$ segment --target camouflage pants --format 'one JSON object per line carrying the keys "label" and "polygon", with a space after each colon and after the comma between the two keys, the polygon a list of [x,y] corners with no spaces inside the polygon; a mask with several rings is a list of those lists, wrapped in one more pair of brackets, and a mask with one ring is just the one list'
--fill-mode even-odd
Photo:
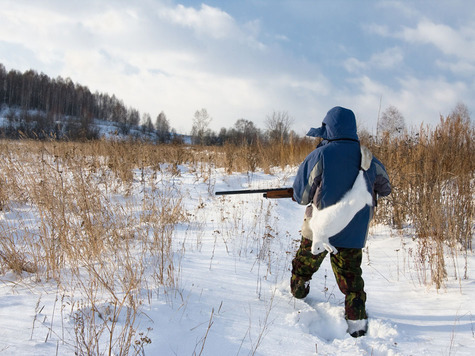
{"label": "camouflage pants", "polygon": [[[365,309],[366,295],[364,291],[364,282],[362,276],[361,264],[362,260],[362,249],[346,248],[338,248],[338,255],[331,254],[331,265],[339,288],[345,296],[345,315],[347,319],[352,320],[366,319],[367,317]],[[309,282],[314,274],[319,268],[328,252],[326,251],[314,256],[311,252],[312,241],[306,238],[302,238],[301,244],[292,263],[291,292],[297,298],[304,298],[309,292]]]}

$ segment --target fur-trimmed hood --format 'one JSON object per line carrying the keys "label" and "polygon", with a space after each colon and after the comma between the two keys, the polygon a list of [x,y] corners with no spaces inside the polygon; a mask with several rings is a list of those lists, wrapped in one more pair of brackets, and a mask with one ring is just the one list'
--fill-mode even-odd
{"label": "fur-trimmed hood", "polygon": [[373,156],[372,152],[365,146],[361,145],[360,146],[361,158],[361,162],[360,166],[362,170],[366,171],[370,168]]}

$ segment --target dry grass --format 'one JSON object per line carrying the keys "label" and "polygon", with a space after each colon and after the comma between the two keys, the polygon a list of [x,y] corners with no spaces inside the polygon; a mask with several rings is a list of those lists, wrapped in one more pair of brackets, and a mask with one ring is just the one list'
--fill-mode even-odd
{"label": "dry grass", "polygon": [[[179,271],[173,249],[173,235],[177,224],[190,221],[192,213],[184,211],[183,193],[170,182],[160,179],[159,170],[167,170],[168,176],[179,176],[183,165],[200,180],[207,183],[210,195],[214,190],[216,169],[232,172],[272,172],[272,167],[297,166],[314,147],[317,142],[309,139],[293,139],[269,146],[259,142],[252,146],[197,147],[181,145],[154,145],[149,143],[96,141],[87,143],[22,141],[0,141],[0,210],[4,211],[0,230],[0,273],[11,270],[19,274],[26,272],[40,280],[56,280],[61,290],[77,290],[68,300],[75,315],[75,349],[78,354],[120,354],[139,353],[150,340],[144,334],[136,335],[136,318],[143,300],[150,300],[154,293],[166,293],[178,289]],[[379,203],[375,220],[401,229],[410,226],[414,228],[418,249],[412,253],[422,283],[434,283],[439,289],[447,278],[447,263],[456,263],[460,256],[465,257],[465,270],[455,269],[457,278],[467,278],[467,256],[472,250],[474,208],[473,191],[475,166],[474,147],[474,130],[470,123],[456,117],[443,118],[435,130],[424,128],[397,139],[386,137],[381,140],[366,139],[365,143],[386,166],[393,185],[393,194]],[[238,255],[245,254],[250,245],[258,251],[256,263],[266,267],[265,276],[270,272],[270,246],[278,234],[269,218],[272,205],[261,206],[262,219],[252,218],[254,211],[244,227],[243,216],[228,216],[223,209],[220,223],[226,233],[219,236],[226,243],[241,243],[233,249]],[[143,205],[139,209],[130,202],[138,196]],[[196,231],[197,247],[200,248],[200,232]],[[195,221],[198,231],[201,222]]]}
{"label": "dry grass", "polygon": [[[135,335],[135,321],[143,298],[150,298],[147,294],[171,290],[176,286],[176,277],[171,239],[175,225],[186,218],[182,208],[182,198],[179,191],[170,188],[166,182],[157,180],[152,170],[160,169],[157,162],[150,168],[152,157],[159,152],[145,150],[143,146],[101,142],[83,144],[24,141],[17,142],[3,141],[0,145],[0,174],[4,216],[0,229],[0,270],[11,270],[19,274],[26,272],[35,275],[37,280],[55,280],[61,290],[71,293],[68,301],[74,312],[76,342],[75,349],[78,354],[127,354],[137,345],[142,345],[148,338]],[[139,210],[127,201],[130,194],[140,194],[143,206]],[[146,280],[145,275],[154,277]]]}
{"label": "dry grass", "polygon": [[[459,117],[441,118],[440,124],[433,130],[422,126],[419,130],[398,139],[383,138],[381,142],[368,142],[373,151],[385,164],[394,189],[389,199],[385,199],[378,209],[376,221],[390,223],[397,228],[401,228],[409,224],[414,227],[418,250],[415,257],[420,267],[421,279],[423,283],[434,282],[439,289],[447,276],[446,268],[447,258],[455,261],[460,254],[467,255],[472,249],[474,210],[473,194],[475,167],[475,149],[474,144],[475,132],[473,126]],[[466,262],[464,271],[456,271],[456,278],[467,278],[467,267]]]}
{"label": "dry grass", "polygon": [[[2,141],[0,147],[3,157],[0,178],[0,208],[4,207],[9,201],[28,202],[37,209],[43,223],[37,234],[35,245],[12,243],[17,240],[7,233],[2,243],[2,258],[9,268],[41,271],[49,278],[57,278],[66,260],[74,262],[74,255],[79,253],[88,258],[100,257],[103,250],[110,252],[111,244],[115,248],[130,228],[130,222],[109,199],[113,194],[130,195],[134,180],[145,182],[146,172],[166,169],[176,175],[180,175],[179,166],[186,165],[208,183],[210,194],[214,189],[213,169],[222,167],[228,172],[255,172],[258,168],[270,173],[272,167],[297,166],[315,146],[315,140],[290,138],[289,142],[266,145],[259,141],[255,145],[199,147],[179,145],[158,145],[136,142],[113,142],[101,140],[88,143],[18,141]],[[458,117],[442,118],[440,124],[433,130],[423,127],[419,130],[398,138],[385,137],[381,140],[366,138],[365,143],[386,166],[393,186],[393,194],[380,202],[375,221],[388,223],[397,228],[402,228],[410,224],[415,228],[419,250],[417,256],[422,271],[430,270],[430,277],[420,276],[423,282],[434,281],[438,287],[446,277],[444,249],[448,248],[452,257],[471,251],[473,223],[474,130],[470,123]],[[162,254],[158,281],[163,281],[167,262],[164,258],[171,247],[163,243],[170,239],[173,224],[163,220],[167,211],[174,211],[173,216],[179,216],[179,199],[162,196],[159,187],[151,186],[144,202],[144,211],[159,211],[141,218],[136,224],[146,228]],[[26,258],[27,253],[42,257]],[[466,269],[456,277],[466,276]],[[38,248],[43,254],[31,253]],[[111,236],[105,241],[101,236]]]}

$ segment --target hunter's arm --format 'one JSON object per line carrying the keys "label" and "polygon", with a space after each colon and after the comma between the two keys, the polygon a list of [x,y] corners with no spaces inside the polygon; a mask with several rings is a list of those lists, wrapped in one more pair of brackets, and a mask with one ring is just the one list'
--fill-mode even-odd
{"label": "hunter's arm", "polygon": [[376,175],[374,185],[374,190],[378,195],[379,196],[388,196],[391,192],[392,188],[390,182],[389,177],[384,166],[380,161],[375,158],[372,159],[375,163],[376,171]]}
{"label": "hunter's arm", "polygon": [[297,202],[302,205],[308,205],[312,200],[316,187],[316,183],[322,175],[322,162],[320,158],[320,155],[315,153],[315,151],[309,155],[300,166],[293,184],[293,199]]}

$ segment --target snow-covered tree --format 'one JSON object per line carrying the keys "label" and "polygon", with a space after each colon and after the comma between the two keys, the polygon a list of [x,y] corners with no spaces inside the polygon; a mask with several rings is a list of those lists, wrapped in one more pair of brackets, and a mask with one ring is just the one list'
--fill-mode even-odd
{"label": "snow-covered tree", "polygon": [[405,133],[406,131],[405,119],[398,109],[394,106],[390,105],[382,114],[378,121],[377,128],[378,136],[382,137],[383,136],[387,135],[390,137],[396,137],[401,135]]}
{"label": "snow-covered tree", "polygon": [[191,132],[193,143],[198,144],[205,144],[205,137],[209,130],[209,125],[212,119],[205,108],[202,109],[196,111],[194,115],[193,122],[192,130]]}

